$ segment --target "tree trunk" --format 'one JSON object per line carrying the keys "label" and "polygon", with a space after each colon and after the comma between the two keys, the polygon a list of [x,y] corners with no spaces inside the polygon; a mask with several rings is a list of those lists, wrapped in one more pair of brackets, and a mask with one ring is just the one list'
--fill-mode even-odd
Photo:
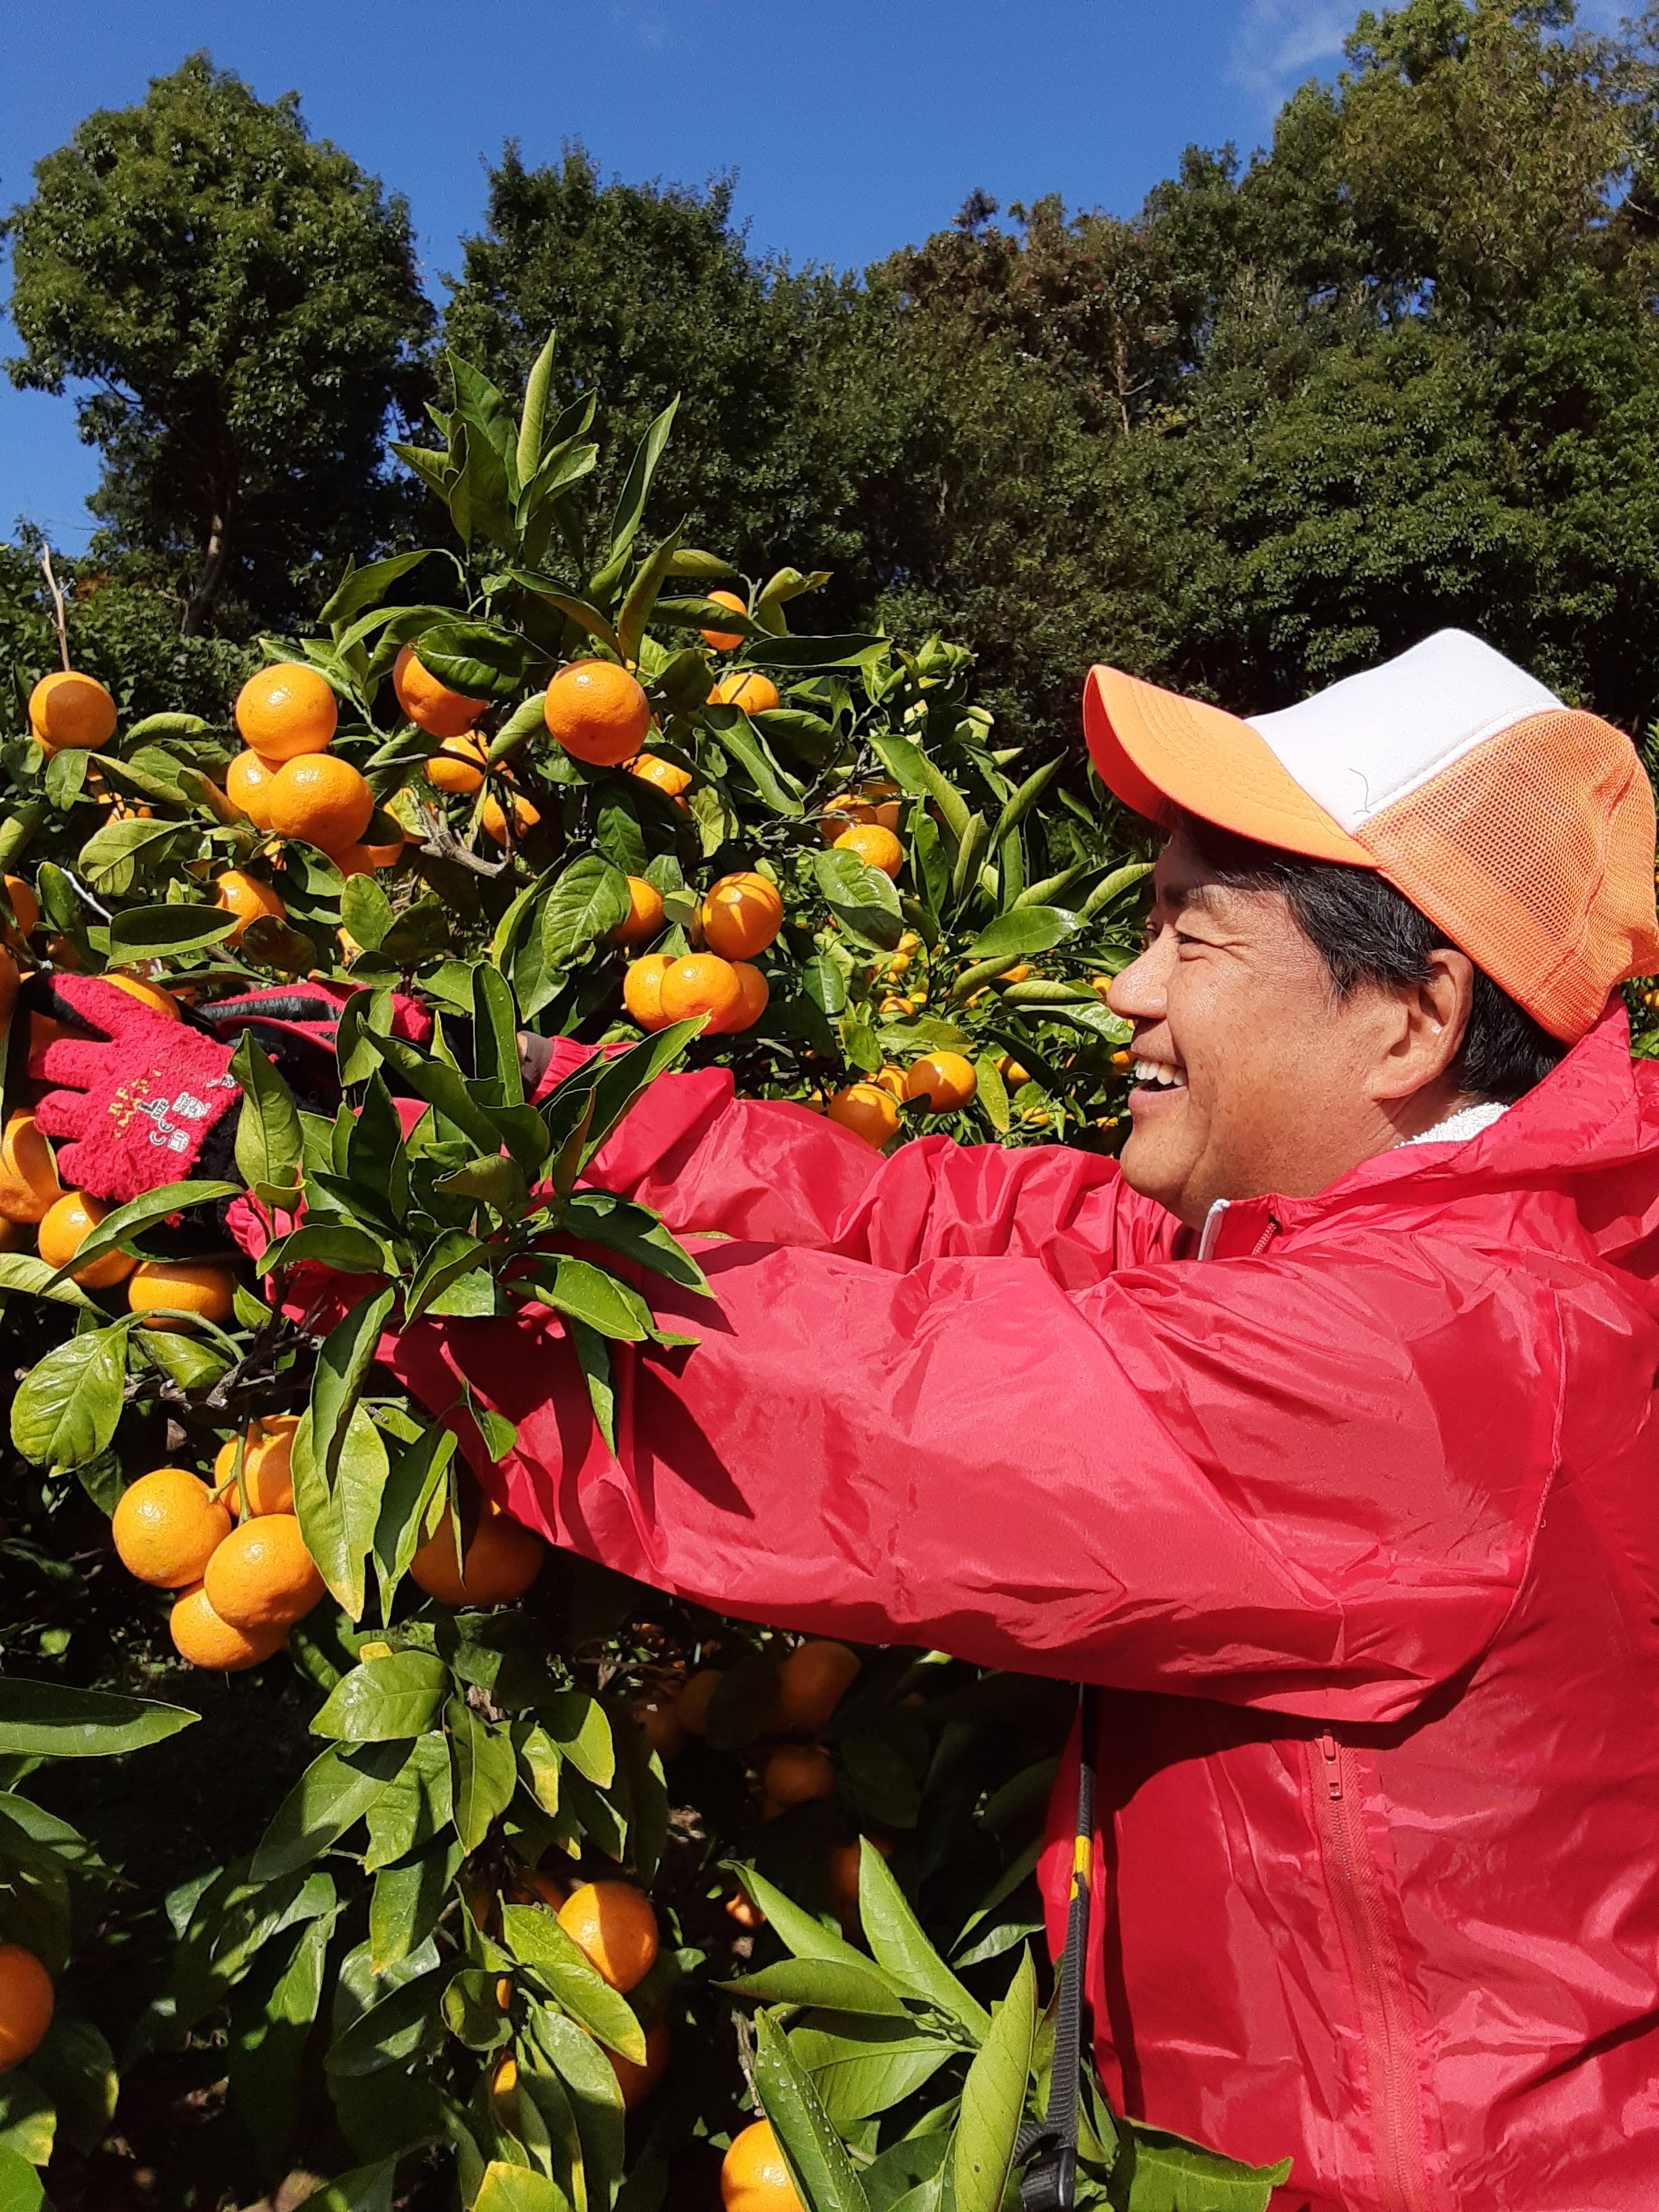
{"label": "tree trunk", "polygon": [[216,501],[211,520],[202,568],[185,606],[179,634],[187,636],[199,634],[204,629],[223,580],[229,554],[229,500]]}

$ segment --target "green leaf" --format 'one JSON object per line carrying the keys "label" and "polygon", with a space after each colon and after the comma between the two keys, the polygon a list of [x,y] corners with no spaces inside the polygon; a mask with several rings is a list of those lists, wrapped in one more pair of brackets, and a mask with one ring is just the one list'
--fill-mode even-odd
{"label": "green leaf", "polygon": [[416,1441],[392,1455],[374,1538],[374,1552],[380,1585],[382,1620],[391,1617],[392,1595],[422,1540],[426,1512],[443,1480],[458,1444],[454,1431],[447,1427],[428,1425]]}
{"label": "green leaf", "polygon": [[796,1958],[831,1960],[881,1979],[880,1974],[869,1958],[794,1902],[753,1867],[739,1867],[738,1875],[753,1901],[761,1908],[774,1932]]}
{"label": "green leaf", "polygon": [[1031,906],[1014,908],[994,921],[968,949],[968,957],[975,962],[1018,957],[1052,949],[1078,927],[1078,916],[1059,908]]}
{"label": "green leaf", "polygon": [[25,1459],[57,1468],[84,1466],[109,1447],[120,1419],[125,1370],[126,1330],[119,1326],[91,1330],[60,1343],[37,1362],[18,1389],[11,1407],[10,1429],[13,1443]]}
{"label": "green leaf", "polygon": [[195,1723],[200,1715],[179,1706],[95,1690],[84,1690],[6,1676],[0,1678],[0,1756],[49,1759],[112,1756],[125,1753],[161,1741]]}
{"label": "green leaf", "polygon": [[791,2051],[812,2078],[831,2124],[845,2136],[862,2119],[886,2111],[912,2095],[957,2053],[951,2042],[910,2021],[854,2018],[820,2011],[789,2034]]}
{"label": "green leaf", "polygon": [[821,894],[846,931],[861,944],[879,951],[892,951],[902,932],[899,898],[894,885],[883,872],[866,866],[853,851],[830,848],[816,852],[811,863]]}
{"label": "green leaf", "polygon": [[542,441],[547,400],[550,388],[556,348],[556,334],[550,332],[530,371],[522,403],[515,454],[516,469],[520,485],[528,487],[535,475],[542,458]]}
{"label": "green leaf", "polygon": [[169,844],[180,835],[181,825],[175,821],[130,818],[108,821],[86,841],[78,855],[77,867],[91,889],[101,897],[118,897],[129,895],[138,875],[149,867],[159,866],[166,858]]}
{"label": "green leaf", "polygon": [[440,682],[470,697],[503,702],[513,697],[522,687],[532,663],[532,648],[520,634],[493,623],[465,620],[441,622],[422,631],[419,641],[420,663]]}
{"label": "green leaf", "polygon": [[1091,919],[1128,890],[1152,873],[1154,863],[1150,862],[1130,862],[1109,872],[1089,895],[1081,909],[1082,918]]}
{"label": "green leaf", "polygon": [[431,1935],[447,1901],[464,1856],[459,1842],[452,1838],[435,1841],[412,1858],[379,1869],[375,1875],[369,1914],[370,1960],[375,1972],[380,1975],[405,1960]]}
{"label": "green leaf", "polygon": [[396,1777],[410,1755],[406,1743],[383,1743],[342,1749],[331,1745],[304,1772],[274,1816],[253,1856],[250,1870],[252,1881],[268,1881],[306,1866],[328,1849],[359,1820]]}
{"label": "green leaf", "polygon": [[442,2039],[441,1996],[452,1969],[441,1966],[405,1979],[362,2012],[337,2038],[325,2056],[325,2067],[331,2075],[360,2077],[407,2061],[420,2052],[435,2048]]}
{"label": "green leaf", "polygon": [[716,726],[722,748],[744,768],[763,802],[779,816],[796,818],[804,813],[803,801],[790,780],[786,779],[750,719],[737,707],[710,708],[709,720]]}
{"label": "green leaf", "polygon": [[887,641],[868,634],[846,634],[823,636],[769,636],[765,641],[751,641],[740,655],[741,666],[785,671],[802,671],[854,665],[866,660]]}
{"label": "green leaf", "polygon": [[124,909],[114,917],[109,927],[108,956],[111,964],[198,951],[223,941],[238,926],[235,915],[218,907],[204,905],[161,904]]}
{"label": "green leaf", "polygon": [[307,2196],[295,2212],[392,2212],[393,2182],[399,2159],[394,2156],[353,2169]]}
{"label": "green leaf", "polygon": [[298,1109],[289,1088],[249,1030],[245,1032],[236,1046],[230,1066],[244,1093],[235,1139],[235,1164],[245,1185],[292,1188],[298,1183],[302,1149]]}
{"label": "green leaf", "polygon": [[660,543],[641,565],[628,589],[617,623],[618,642],[625,662],[637,663],[641,643],[651,620],[662,586],[672,568],[672,561],[680,532],[677,529]]}
{"label": "green leaf", "polygon": [[617,1449],[615,1379],[609,1340],[579,1320],[566,1316],[567,1331],[583,1376],[594,1419],[608,1450],[615,1456]]}
{"label": "green leaf", "polygon": [[631,909],[625,873],[595,853],[574,861],[556,880],[542,907],[540,925],[543,959],[549,968],[565,968],[622,925]]}
{"label": "green leaf", "polygon": [[613,1733],[609,1717],[598,1700],[580,1691],[549,1692],[538,1699],[535,1710],[547,1733],[576,1771],[599,1790],[610,1788],[617,1769]]}
{"label": "green leaf", "polygon": [[449,1688],[449,1669],[438,1657],[415,1649],[362,1662],[337,1684],[310,1725],[313,1734],[351,1741],[393,1741],[418,1736],[430,1726]]}
{"label": "green leaf", "polygon": [[999,2212],[1012,2169],[1024,2114],[1036,2029],[1036,1977],[1029,1949],[1024,1953],[1007,1995],[994,2016],[988,2033],[969,2069],[964,2087],[953,2154],[957,2212]]}
{"label": "green leaf", "polygon": [[875,1960],[890,1976],[915,1995],[958,2021],[977,2040],[984,2039],[991,2017],[945,1963],[925,1935],[920,1923],[879,1851],[865,1837],[860,1842],[859,1899],[861,1925]]}
{"label": "green leaf", "polygon": [[34,2166],[7,2144],[0,2143],[0,2212],[40,2212],[46,2205],[43,2183]]}
{"label": "green leaf", "polygon": [[901,1997],[866,1960],[855,1966],[819,1960],[800,1959],[777,1962],[723,1984],[733,1994],[774,2004],[826,2009],[854,2014],[902,2019],[908,2017]]}
{"label": "green leaf", "polygon": [[573,2212],[569,2199],[553,2179],[530,2168],[494,2160],[486,2167],[477,2191],[471,2200],[471,2212]]}
{"label": "green leaf", "polygon": [[702,1270],[654,1212],[608,1192],[582,1190],[572,1199],[567,1211],[566,1224],[569,1235],[605,1246],[678,1285],[705,1295],[712,1294]]}
{"label": "green leaf", "polygon": [[1293,2162],[1288,2156],[1272,2166],[1249,2166],[1175,2135],[1126,2118],[1119,2121],[1119,2154],[1112,2172],[1114,2203],[1121,2203],[1124,2212],[1266,2212],[1273,2191],[1289,2179]]}
{"label": "green leaf", "polygon": [[320,611],[319,621],[337,635],[361,612],[380,603],[391,586],[428,558],[434,557],[436,549],[428,548],[389,556],[360,568],[349,562],[338,586]]}
{"label": "green leaf", "polygon": [[389,1285],[356,1303],[331,1331],[319,1349],[309,1398],[310,1446],[317,1468],[331,1490],[347,1429],[381,1333],[396,1302],[396,1290]]}
{"label": "green leaf", "polygon": [[541,1265],[535,1273],[514,1278],[514,1287],[526,1286],[537,1300],[612,1340],[637,1342],[650,1338],[654,1326],[649,1308],[633,1288],[590,1262],[561,1255]]}
{"label": "green leaf", "polygon": [[340,921],[349,934],[367,951],[379,951],[396,918],[392,902],[371,874],[362,873],[348,878],[340,898]]}
{"label": "green leaf", "polygon": [[475,1067],[478,1079],[498,1085],[501,1104],[510,1109],[524,1103],[523,1076],[519,1053],[517,1011],[511,986],[497,968],[481,962],[473,970],[473,1020]]}
{"label": "green leaf", "polygon": [[598,599],[603,591],[614,587],[641,522],[651,484],[670,435],[679,402],[678,395],[650,425],[634,455],[611,518],[605,568],[593,583],[593,595]]}
{"label": "green leaf", "polygon": [[0,1291],[13,1289],[72,1306],[91,1308],[94,1300],[70,1279],[64,1276],[32,1253],[0,1253]]}
{"label": "green leaf", "polygon": [[146,1228],[165,1220],[172,1213],[241,1194],[239,1183],[215,1181],[185,1181],[155,1188],[112,1209],[86,1237],[60,1273],[67,1278],[70,1272],[78,1272]]}
{"label": "green leaf", "polygon": [[812,2081],[794,2058],[787,2041],[770,2015],[763,2011],[757,2017],[753,2081],[763,2108],[806,2203],[817,2212],[869,2212],[868,2199],[842,2142],[830,2121]]}
{"label": "green leaf", "polygon": [[510,1734],[505,1726],[489,1722],[469,1703],[463,1693],[451,1696],[446,1711],[452,1761],[453,1819],[463,1847],[469,1854],[481,1847],[494,1821],[510,1805],[517,1784],[516,1759]]}
{"label": "green leaf", "polygon": [[644,2030],[626,1998],[602,1978],[586,1955],[553,1916],[535,1907],[508,1904],[502,1910],[502,1942],[517,1960],[537,1975],[564,2008],[609,2047],[641,2064],[645,2059]]}
{"label": "green leaf", "polygon": [[992,849],[1000,852],[1004,839],[1020,826],[1038,798],[1066,764],[1063,751],[1042,764],[1014,792],[1005,804],[988,840]]}

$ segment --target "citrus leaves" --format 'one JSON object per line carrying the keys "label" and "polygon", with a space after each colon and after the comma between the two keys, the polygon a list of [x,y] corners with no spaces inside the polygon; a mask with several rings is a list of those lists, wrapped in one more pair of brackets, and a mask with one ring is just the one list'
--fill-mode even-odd
{"label": "citrus leaves", "polygon": [[128,1753],[161,1741],[195,1723],[200,1716],[181,1707],[98,1691],[73,1689],[54,1684],[6,1677],[0,1680],[0,1757],[31,1759],[102,1757]]}
{"label": "citrus leaves", "polygon": [[19,1387],[11,1407],[10,1431],[13,1443],[24,1458],[55,1469],[85,1466],[107,1448],[114,1436],[122,1410],[125,1374],[126,1328],[119,1326],[71,1336],[40,1359]]}
{"label": "citrus leaves", "polygon": [[999,2212],[1024,2118],[1036,2026],[1036,1979],[1030,1953],[1024,1952],[1006,1997],[988,2025],[965,2081],[952,2158],[957,2212]]}

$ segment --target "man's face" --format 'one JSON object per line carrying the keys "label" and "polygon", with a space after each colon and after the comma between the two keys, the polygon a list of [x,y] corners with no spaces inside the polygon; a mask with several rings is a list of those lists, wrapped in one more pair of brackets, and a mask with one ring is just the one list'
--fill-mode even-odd
{"label": "man's face", "polygon": [[1214,1200],[1314,1194],[1396,1137],[1380,1115],[1371,1081],[1390,1029],[1382,994],[1361,991],[1339,1000],[1322,958],[1297,926],[1282,894],[1231,888],[1217,882],[1179,830],[1158,862],[1146,950],[1110,988],[1111,1009],[1133,1023],[1137,1079],[1129,1098],[1133,1128],[1121,1157],[1125,1179],[1190,1225],[1199,1226]]}

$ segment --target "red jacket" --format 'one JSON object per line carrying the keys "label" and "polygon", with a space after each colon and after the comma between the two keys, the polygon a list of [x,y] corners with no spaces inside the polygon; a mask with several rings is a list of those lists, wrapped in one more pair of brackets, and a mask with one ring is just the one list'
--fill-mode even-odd
{"label": "red jacket", "polygon": [[692,1353],[622,1357],[618,1461],[604,1451],[551,1318],[421,1326],[393,1359],[434,1410],[453,1404],[456,1371],[520,1425],[519,1449],[501,1470],[513,1510],[559,1542],[730,1613],[1109,1685],[1100,1757],[1106,1897],[1092,1980],[1101,2065],[1130,2111],[1255,2161],[1294,2154],[1283,2212],[1652,2212],[1659,2198],[1659,1509],[1653,1393],[1659,1373],[1659,1094],[1614,1007],[1547,1082],[1478,1138],[1391,1151],[1313,1199],[1249,1200],[1226,1211],[1212,1257],[1103,1160],[1057,1148],[1012,1153],[925,1139],[885,1159],[800,1108],[736,1101],[722,1073],[665,1079],[607,1149],[602,1180],[723,1241],[700,1248],[718,1304],[669,1297],[704,1340]]}

